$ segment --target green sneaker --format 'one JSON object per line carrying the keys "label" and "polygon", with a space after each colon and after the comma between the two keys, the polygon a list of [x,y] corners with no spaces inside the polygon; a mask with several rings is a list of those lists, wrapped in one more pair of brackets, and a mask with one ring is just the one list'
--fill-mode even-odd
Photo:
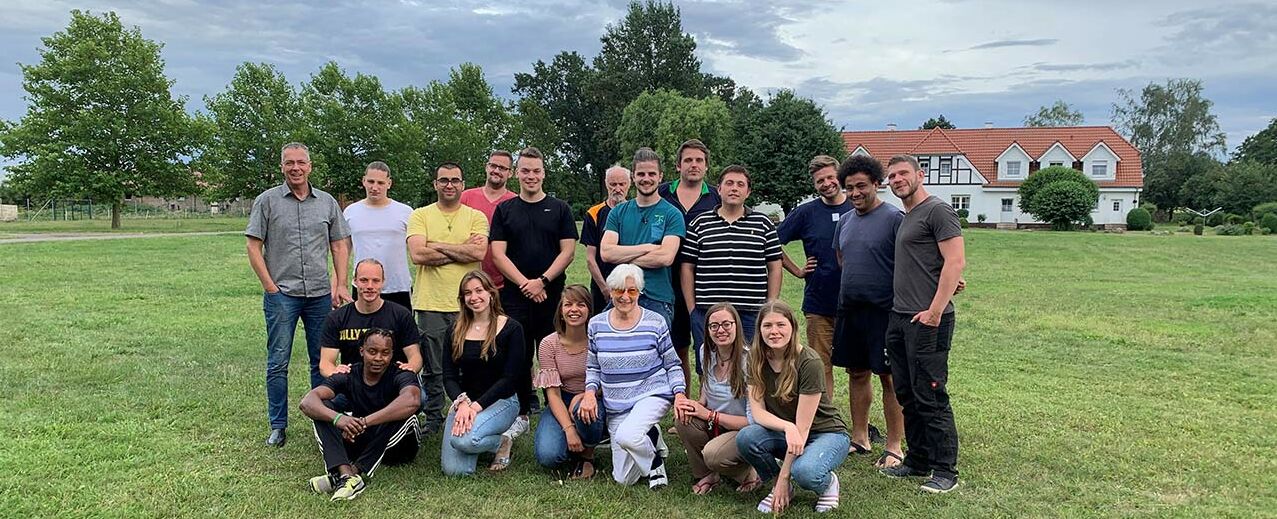
{"label": "green sneaker", "polygon": [[331,475],[325,474],[326,475],[317,476],[310,479],[309,483],[311,490],[317,493],[324,494],[332,493],[336,486],[333,478]]}
{"label": "green sneaker", "polygon": [[338,483],[337,487],[331,498],[332,501],[347,500],[351,500],[358,496],[366,487],[364,480],[360,475],[355,475],[342,478]]}

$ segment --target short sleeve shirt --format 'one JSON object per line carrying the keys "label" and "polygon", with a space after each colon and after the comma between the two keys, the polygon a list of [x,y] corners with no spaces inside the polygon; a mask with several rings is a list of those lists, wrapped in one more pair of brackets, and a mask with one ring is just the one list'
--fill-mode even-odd
{"label": "short sleeve shirt", "polygon": [[354,264],[364,259],[372,258],[377,260],[384,266],[385,274],[383,293],[408,292],[412,286],[412,279],[409,269],[405,239],[408,219],[414,209],[400,202],[391,200],[386,207],[373,207],[362,201],[350,205],[343,212],[351,230]]}
{"label": "short sleeve shirt", "polygon": [[834,245],[835,250],[842,255],[842,264],[840,285],[841,301],[845,303],[869,303],[888,311],[892,308],[896,234],[905,214],[894,205],[884,202],[867,213],[861,214],[854,210],[850,211],[842,216],[836,229],[837,239]]}
{"label": "short sleeve shirt", "polygon": [[351,412],[356,416],[366,416],[384,408],[397,398],[403,388],[414,387],[420,388],[417,375],[409,371],[402,370],[392,364],[375,385],[368,385],[363,376],[363,363],[353,364],[349,373],[338,373],[327,378],[320,384],[328,387],[337,395],[344,395],[349,403]]}
{"label": "short sleeve shirt", "polygon": [[[944,259],[939,250],[939,242],[961,236],[961,226],[955,210],[935,196],[931,196],[905,213],[898,231],[895,245],[894,294],[893,311],[903,313],[917,313],[929,308],[937,290]],[[944,313],[952,313],[953,306],[951,301],[945,308]]]}
{"label": "short sleeve shirt", "polygon": [[583,221],[580,241],[583,246],[591,246],[596,247],[595,260],[604,279],[608,276],[615,267],[614,264],[604,262],[601,255],[600,245],[604,227],[612,208],[605,202],[589,208]]}
{"label": "short sleeve shirt", "polygon": [[799,206],[784,219],[777,228],[778,239],[782,245],[801,239],[806,257],[815,257],[817,261],[815,271],[806,274],[802,312],[825,316],[834,316],[837,311],[837,292],[829,289],[839,282],[841,271],[833,248],[836,226],[841,216],[854,208],[848,199],[838,205],[827,205],[819,198]]}
{"label": "short sleeve shirt", "polygon": [[[463,244],[474,235],[485,236],[489,233],[487,217],[475,209],[460,204],[453,213],[444,213],[436,203],[413,211],[408,219],[407,236],[425,236],[428,241],[452,244]],[[415,265],[416,275],[412,297],[412,305],[415,310],[439,312],[456,312],[460,310],[457,298],[458,285],[466,273],[479,267],[481,262],[459,263],[455,262],[437,266]]]}
{"label": "short sleeve shirt", "polygon": [[[809,347],[805,347],[799,352],[796,362],[797,375],[796,392],[787,402],[775,396],[779,375],[768,366],[763,366],[762,373],[764,394],[763,403],[768,412],[785,421],[796,423],[796,419],[799,395],[822,395],[825,389],[824,366],[819,354]],[[847,432],[847,427],[837,408],[829,400],[821,397],[809,431],[814,432]]]}
{"label": "short sleeve shirt", "polygon": [[330,312],[326,318],[320,347],[338,349],[340,353],[340,364],[351,364],[360,362],[359,343],[360,336],[370,328],[381,328],[393,331],[393,362],[407,362],[404,347],[420,344],[419,332],[410,311],[400,305],[383,301],[381,308],[374,312],[367,314],[360,313],[352,302]]}
{"label": "short sleeve shirt", "polygon": [[286,184],[262,192],[254,201],[245,235],[263,241],[263,254],[269,275],[283,294],[295,297],[314,297],[328,295],[331,291],[328,264],[330,243],[350,237],[350,231],[339,205],[332,196],[311,186],[309,195],[303,200],[297,199]]}
{"label": "short sleeve shirt", "polygon": [[[682,213],[665,199],[658,199],[658,203],[645,207],[639,206],[637,200],[626,201],[612,210],[606,223],[605,232],[615,232],[618,236],[618,245],[627,246],[646,244],[660,244],[666,236],[677,236],[681,238],[685,235],[685,225]],[[643,292],[648,298],[672,304],[676,301],[671,274],[671,266],[656,268],[643,268],[645,284]]]}
{"label": "short sleeve shirt", "polygon": [[[524,277],[535,278],[545,273],[559,253],[559,240],[578,238],[575,220],[567,203],[553,197],[547,196],[538,202],[529,202],[517,197],[502,203],[494,213],[490,236],[491,242],[502,241],[507,243],[506,254]],[[551,280],[552,284],[564,284],[565,276],[561,275]]]}
{"label": "short sleeve shirt", "polygon": [[[497,206],[501,203],[517,196],[512,192],[506,191],[504,195],[494,202],[488,200],[481,187],[464,190],[461,195],[460,201],[463,205],[473,208],[484,214],[488,222],[491,227],[492,217]],[[481,264],[483,271],[489,275],[496,287],[501,287],[504,283],[504,278],[495,265],[493,261],[489,244],[489,250]]]}
{"label": "short sleeve shirt", "polygon": [[694,275],[695,302],[698,308],[706,308],[720,302],[732,303],[740,312],[755,311],[765,303],[768,283],[768,262],[780,261],[781,250],[774,225],[769,218],[761,213],[747,209],[745,215],[733,222],[728,222],[719,215],[717,210],[701,214],[688,226],[681,256],[683,261],[695,264]]}

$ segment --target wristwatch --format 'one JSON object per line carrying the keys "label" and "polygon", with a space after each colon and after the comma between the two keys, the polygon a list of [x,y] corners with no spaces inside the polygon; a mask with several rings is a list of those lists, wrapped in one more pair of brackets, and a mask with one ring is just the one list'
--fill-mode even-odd
{"label": "wristwatch", "polygon": [[551,281],[543,274],[538,277],[543,283],[544,285],[548,285]]}

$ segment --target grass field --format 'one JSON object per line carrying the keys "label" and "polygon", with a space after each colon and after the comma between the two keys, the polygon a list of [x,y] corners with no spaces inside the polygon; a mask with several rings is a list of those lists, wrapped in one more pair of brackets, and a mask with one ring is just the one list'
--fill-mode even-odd
{"label": "grass field", "polygon": [[[1277,237],[1244,238],[976,231],[968,233],[968,290],[959,298],[950,387],[961,437],[962,488],[946,496],[923,496],[913,484],[882,478],[871,469],[869,458],[851,458],[838,470],[843,483],[842,517],[1273,517],[1277,506]],[[354,502],[335,504],[306,491],[304,481],[324,469],[297,404],[306,387],[304,344],[299,336],[292,369],[291,440],[283,450],[265,448],[264,343],[260,289],[247,266],[242,237],[231,235],[0,245],[5,360],[0,363],[0,467],[0,517],[160,516],[601,517],[749,517],[763,493],[742,497],[723,487],[704,499],[693,496],[682,450],[672,437],[671,487],[654,494],[644,487],[620,488],[601,475],[591,482],[560,482],[534,465],[529,435],[516,444],[514,464],[507,473],[457,480],[439,475],[437,436],[426,444],[414,465],[383,469],[367,492]],[[790,516],[810,517],[814,495],[800,493]],[[797,303],[802,285],[786,277],[785,298]],[[586,280],[580,255],[571,272],[573,281]],[[839,375],[838,399],[845,411],[846,379]]]}

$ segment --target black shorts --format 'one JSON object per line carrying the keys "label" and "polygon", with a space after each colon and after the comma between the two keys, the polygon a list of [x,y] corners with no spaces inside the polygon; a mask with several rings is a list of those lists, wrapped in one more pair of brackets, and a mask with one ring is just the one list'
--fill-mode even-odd
{"label": "black shorts", "polygon": [[890,374],[891,370],[886,351],[886,334],[891,312],[872,303],[841,303],[836,316],[831,363],[836,366],[860,370],[868,370],[876,374]]}

